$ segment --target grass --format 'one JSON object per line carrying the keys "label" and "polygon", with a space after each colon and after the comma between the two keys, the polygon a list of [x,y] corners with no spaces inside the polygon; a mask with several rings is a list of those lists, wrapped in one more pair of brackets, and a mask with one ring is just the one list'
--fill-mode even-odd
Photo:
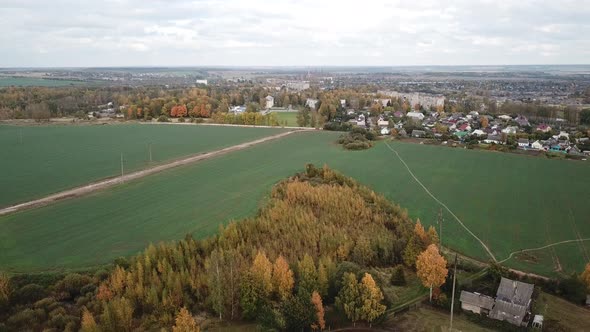
{"label": "grass", "polygon": [[294,127],[299,126],[297,122],[297,112],[274,112],[277,116],[278,121],[280,125],[285,126]]}
{"label": "grass", "polygon": [[[386,326],[391,326],[400,331],[449,331],[450,315],[448,312],[437,309],[425,305],[413,310],[407,311],[401,314],[396,315],[393,317],[388,317]],[[483,327],[469,320],[463,315],[455,314],[453,320],[453,331],[475,331],[473,332],[495,331],[494,330]]]}
{"label": "grass", "polygon": [[533,306],[533,312],[543,315],[545,320],[544,325],[552,323],[548,321],[555,321],[567,331],[582,331],[587,330],[590,325],[590,310],[586,308],[573,304],[565,300],[547,293],[541,292],[538,297]]}
{"label": "grass", "polygon": [[[412,218],[419,217],[425,225],[434,225],[440,207],[408,174],[407,170],[383,142],[366,151],[345,151],[334,142],[340,133],[322,132],[308,132],[298,134],[188,166],[178,168],[85,197],[61,202],[45,207],[0,217],[0,266],[12,271],[34,271],[64,268],[75,268],[106,263],[117,257],[135,254],[151,242],[178,239],[191,232],[196,237],[208,236],[217,231],[219,224],[253,215],[276,182],[303,169],[305,163],[326,164],[369,186],[407,209]],[[512,251],[524,248],[541,246],[551,242],[576,238],[576,230],[583,237],[590,237],[590,224],[586,221],[590,212],[590,196],[585,179],[590,175],[590,166],[583,162],[550,160],[510,154],[393,142],[395,148],[420,180],[487,244],[499,259],[505,258]],[[481,247],[448,213],[444,212],[443,243],[467,255],[486,261],[487,257]],[[555,250],[564,272],[581,271],[585,261],[580,245],[565,245]],[[514,259],[506,263],[511,266],[546,275],[556,275],[553,266],[545,262],[527,263]],[[585,245],[590,252],[590,242]]]}
{"label": "grass", "polygon": [[[0,191],[0,207],[37,198],[103,178],[120,175],[121,169],[120,160],[123,153],[125,173],[187,155],[214,150],[285,131],[281,129],[195,126],[149,125],[130,125],[52,126],[0,126],[0,188],[7,188]],[[150,144],[152,153],[152,163],[150,163]]]}
{"label": "grass", "polygon": [[29,86],[52,87],[57,87],[75,85],[88,84],[87,82],[70,80],[63,80],[49,79],[26,77],[0,77],[0,87],[17,86]]}

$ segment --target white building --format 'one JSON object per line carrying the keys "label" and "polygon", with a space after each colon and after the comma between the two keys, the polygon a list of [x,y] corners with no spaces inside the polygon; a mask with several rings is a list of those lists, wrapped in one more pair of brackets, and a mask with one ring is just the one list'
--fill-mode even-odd
{"label": "white building", "polygon": [[528,139],[524,139],[522,138],[518,140],[518,146],[522,148],[530,147],[529,146],[530,143]]}
{"label": "white building", "polygon": [[233,106],[235,107],[231,107],[228,112],[237,114],[244,113],[246,111],[246,107],[244,106]]}
{"label": "white building", "polygon": [[471,135],[476,136],[484,136],[486,133],[483,131],[479,129],[474,130],[471,134]]}
{"label": "white building", "polygon": [[365,127],[366,125],[365,116],[362,114],[358,116],[357,121],[357,126]]}
{"label": "white building", "polygon": [[310,109],[315,110],[316,106],[319,100],[315,99],[308,98],[305,105],[309,107]]}
{"label": "white building", "polygon": [[413,112],[407,112],[406,116],[410,118],[419,120],[423,120],[425,116],[424,115],[423,113],[411,111]]}
{"label": "white building", "polygon": [[288,90],[298,91],[302,91],[310,88],[310,86],[309,82],[305,81],[300,81],[302,82],[288,82],[286,85],[286,86]]}
{"label": "white building", "polygon": [[197,84],[201,84],[206,85],[208,84],[208,81],[205,79],[197,79],[195,83]]}
{"label": "white building", "polygon": [[272,108],[274,105],[274,97],[273,97],[269,95],[265,99],[265,108],[268,109]]}
{"label": "white building", "polygon": [[516,134],[518,129],[518,127],[514,126],[509,126],[505,128],[500,132],[507,134]]}
{"label": "white building", "polygon": [[562,137],[566,137],[567,140],[569,140],[569,133],[568,133],[564,131],[559,131],[561,132],[557,135],[554,135],[553,138],[558,140]]}
{"label": "white building", "polygon": [[538,150],[544,150],[544,146],[541,144],[539,140],[536,141],[531,144],[531,146],[532,148]]}

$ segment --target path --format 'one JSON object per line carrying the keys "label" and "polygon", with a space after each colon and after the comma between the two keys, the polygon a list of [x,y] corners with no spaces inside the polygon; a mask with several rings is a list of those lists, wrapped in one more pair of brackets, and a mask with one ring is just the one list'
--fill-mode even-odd
{"label": "path", "polygon": [[468,228],[448,207],[447,205],[442,202],[428,190],[426,186],[417,178],[406,163],[401,157],[398,152],[394,149],[386,142],[385,143],[390,150],[395,153],[398,158],[403,164],[414,179],[425,191],[428,195],[432,198],[449,212],[464,229],[473,237],[478,241],[485,250],[489,256],[493,259],[494,263],[498,261],[487,245]]}
{"label": "path", "polygon": [[577,238],[579,239],[567,240],[561,241],[549,244],[541,247],[525,249],[515,251],[509,254],[507,258],[503,260],[498,262],[498,263],[502,263],[512,258],[515,254],[532,251],[541,250],[545,249],[559,245],[569,243],[588,241],[590,241],[590,238]]}
{"label": "path", "polygon": [[[498,261],[491,251],[488,246],[467,227],[464,224],[448,207],[431,193],[424,185],[414,174],[409,167],[396,150],[391,147],[387,142],[384,142],[392,152],[394,152],[398,158],[403,164],[414,179],[426,192],[430,196],[450,213],[464,229],[478,241],[494,261],[501,264],[511,259],[515,254],[526,252],[547,249],[558,245],[577,242],[590,241],[590,238],[580,238],[580,234],[578,232],[578,239],[566,240],[553,243],[541,247],[518,250],[510,253],[508,257],[500,261]],[[548,280],[549,278],[540,275],[509,268],[510,271],[521,275],[526,275]]]}
{"label": "path", "polygon": [[296,132],[302,132],[301,129],[296,131],[290,131],[252,141],[247,142],[221,149],[192,156],[160,165],[113,178],[106,179],[83,186],[63,191],[38,199],[26,202],[0,209],[0,216],[24,210],[47,205],[62,200],[77,197],[91,193],[95,191],[111,187],[121,183],[137,179],[176,167],[204,160],[236,151],[242,150],[258,144],[281,138]]}

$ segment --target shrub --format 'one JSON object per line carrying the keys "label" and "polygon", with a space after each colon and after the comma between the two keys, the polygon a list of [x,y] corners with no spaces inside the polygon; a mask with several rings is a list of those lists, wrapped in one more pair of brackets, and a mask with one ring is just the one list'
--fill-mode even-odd
{"label": "shrub", "polygon": [[162,115],[158,117],[157,122],[169,122],[169,120],[167,116],[166,115]]}
{"label": "shrub", "polygon": [[62,292],[67,294],[67,298],[72,299],[76,297],[81,294],[81,289],[86,286],[91,285],[92,287],[92,278],[88,276],[74,273],[68,275],[56,284],[55,289],[56,292]]}
{"label": "shrub", "polygon": [[95,272],[94,277],[95,279],[96,277],[97,281],[101,281],[105,280],[109,277],[109,273],[108,271],[104,269],[100,269]]}
{"label": "shrub", "polygon": [[47,296],[47,292],[45,288],[39,285],[35,284],[28,284],[17,290],[12,293],[12,303],[23,304],[34,303],[46,297]]}
{"label": "shrub", "polygon": [[352,142],[344,144],[344,147],[349,150],[361,150],[370,148],[372,146],[371,143],[367,142]]}
{"label": "shrub", "polygon": [[183,123],[187,120],[183,117],[180,117],[178,120],[178,122]]}
{"label": "shrub", "polygon": [[203,123],[204,121],[204,119],[202,118],[196,118],[195,122],[198,123]]}
{"label": "shrub", "polygon": [[350,123],[344,122],[329,122],[324,124],[324,130],[335,131],[349,131],[352,129],[352,125]]}
{"label": "shrub", "polygon": [[397,265],[394,269],[391,278],[391,284],[395,286],[404,286],[406,285],[406,281],[404,271],[402,266],[401,265]]}

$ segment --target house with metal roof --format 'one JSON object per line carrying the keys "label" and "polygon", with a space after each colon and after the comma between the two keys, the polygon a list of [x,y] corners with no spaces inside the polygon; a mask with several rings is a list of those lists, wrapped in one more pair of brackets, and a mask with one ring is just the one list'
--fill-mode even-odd
{"label": "house with metal roof", "polygon": [[495,319],[508,322],[518,326],[527,326],[528,322],[526,319],[530,313],[530,309],[534,285],[506,278],[502,278],[497,291],[495,304],[488,317]]}
{"label": "house with metal roof", "polygon": [[488,314],[492,309],[494,304],[494,300],[492,297],[475,292],[461,291],[460,300],[462,309],[468,311],[478,314]]}

